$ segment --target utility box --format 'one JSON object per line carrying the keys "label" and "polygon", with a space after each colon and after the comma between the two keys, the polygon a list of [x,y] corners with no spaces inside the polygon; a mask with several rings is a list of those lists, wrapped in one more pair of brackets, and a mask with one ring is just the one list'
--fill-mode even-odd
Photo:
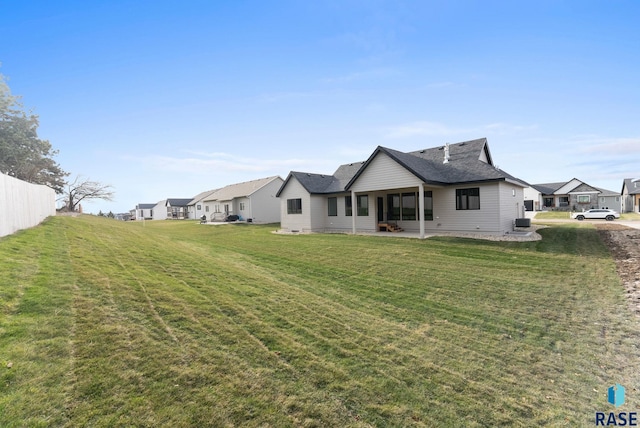
{"label": "utility box", "polygon": [[515,219],[515,226],[518,227],[530,227],[531,225],[531,219],[527,218],[519,218]]}

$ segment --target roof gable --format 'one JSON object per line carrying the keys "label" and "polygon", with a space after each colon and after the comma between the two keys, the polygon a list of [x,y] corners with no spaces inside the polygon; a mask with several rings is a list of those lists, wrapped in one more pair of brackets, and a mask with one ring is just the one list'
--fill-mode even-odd
{"label": "roof gable", "polygon": [[248,197],[270,183],[276,180],[282,181],[281,177],[276,176],[269,177],[228,185],[215,191],[204,199],[206,201],[226,201],[242,197]]}
{"label": "roof gable", "polygon": [[494,166],[486,138],[482,138],[448,145],[449,157],[445,164],[445,146],[440,146],[407,153],[380,146],[376,148],[367,161],[341,165],[333,175],[319,174],[291,171],[275,196],[279,196],[293,177],[311,194],[323,194],[338,193],[348,191],[372,163],[378,155],[383,154],[387,156],[425,183],[436,186],[487,181],[509,181],[523,187],[528,187],[527,183],[499,169]]}
{"label": "roof gable", "polygon": [[192,199],[191,198],[187,199],[181,198],[170,198],[166,200],[165,205],[165,206],[172,207],[186,207]]}
{"label": "roof gable", "polygon": [[382,152],[386,154],[424,182],[433,185],[446,185],[487,181],[508,180],[526,188],[526,183],[495,167],[492,162],[486,139],[482,138],[448,145],[449,155],[446,159],[447,146],[443,146],[406,153],[379,146],[363,166],[348,184],[347,189],[351,187],[377,155]]}
{"label": "roof gable", "polygon": [[621,191],[621,194],[623,194],[626,186],[627,192],[627,194],[633,195],[638,194],[640,194],[640,178],[632,179],[634,178],[623,179],[623,187]]}

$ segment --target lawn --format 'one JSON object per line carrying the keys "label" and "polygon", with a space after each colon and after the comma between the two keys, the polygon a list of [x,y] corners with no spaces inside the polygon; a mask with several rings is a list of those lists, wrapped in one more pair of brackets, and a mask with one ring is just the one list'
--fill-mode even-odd
{"label": "lawn", "polygon": [[82,215],[78,218],[56,217],[34,228],[0,240],[0,427],[44,426],[276,426],[581,426],[594,424],[595,412],[613,410],[606,400],[606,388],[617,382],[628,387],[626,410],[638,408],[640,322],[629,311],[612,259],[593,228],[576,223],[541,229],[542,242],[508,243],[443,237],[424,240],[342,235],[276,235],[274,225],[201,225],[191,221],[123,222]]}

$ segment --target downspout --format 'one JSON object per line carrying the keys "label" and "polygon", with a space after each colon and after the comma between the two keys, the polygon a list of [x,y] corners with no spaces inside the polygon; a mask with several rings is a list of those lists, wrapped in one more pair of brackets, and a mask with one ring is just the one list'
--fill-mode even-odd
{"label": "downspout", "polygon": [[425,239],[424,208],[424,184],[421,182],[418,187],[419,191],[419,204],[418,202],[419,210],[419,214],[418,219],[419,217],[420,233],[420,239]]}

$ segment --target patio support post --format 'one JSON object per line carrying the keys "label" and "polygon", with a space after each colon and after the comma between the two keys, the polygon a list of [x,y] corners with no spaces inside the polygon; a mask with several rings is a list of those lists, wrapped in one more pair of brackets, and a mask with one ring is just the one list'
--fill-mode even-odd
{"label": "patio support post", "polygon": [[356,232],[356,224],[357,206],[356,195],[354,191],[351,191],[351,195],[352,213],[352,232],[355,236]]}
{"label": "patio support post", "polygon": [[424,184],[421,182],[418,187],[419,189],[418,196],[419,202],[418,204],[419,210],[418,214],[420,231],[420,239],[425,239],[425,225],[424,220],[425,222],[424,213]]}

